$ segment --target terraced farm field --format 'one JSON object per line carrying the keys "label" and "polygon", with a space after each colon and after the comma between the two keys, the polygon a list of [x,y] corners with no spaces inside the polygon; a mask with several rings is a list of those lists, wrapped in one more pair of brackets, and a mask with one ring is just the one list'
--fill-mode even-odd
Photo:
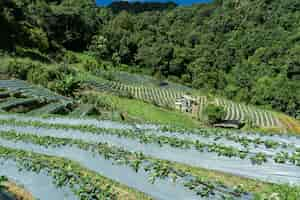
{"label": "terraced farm field", "polygon": [[72,99],[59,95],[49,90],[42,87],[36,86],[20,80],[0,80],[0,110],[4,111],[13,112],[29,113],[33,115],[50,114],[70,114],[74,115],[81,116],[87,115],[93,112],[94,108],[92,105],[79,104],[75,103]]}
{"label": "terraced farm field", "polygon": [[242,121],[251,120],[252,123],[258,126],[265,127],[281,127],[282,125],[278,118],[272,113],[272,112],[256,108],[253,106],[246,105],[241,103],[236,103],[228,100],[217,98],[216,97],[215,102],[216,104],[224,107],[226,111],[226,120],[240,120]]}
{"label": "terraced farm field", "polygon": [[179,84],[167,81],[163,81],[163,82],[159,80],[154,78],[151,76],[139,74],[135,74],[122,71],[115,71],[112,73],[110,73],[111,78],[116,82],[120,82],[128,85],[139,86],[144,85],[142,86],[149,87],[156,87],[160,86],[161,88],[168,89],[178,90],[185,91],[187,92],[192,90],[192,89],[186,86]]}
{"label": "terraced farm field", "polygon": [[[262,135],[258,133],[245,133],[214,129],[200,129],[188,131],[175,130],[171,127],[162,127],[145,124],[127,124],[110,121],[100,121],[95,119],[56,117],[41,117],[18,114],[9,114],[1,113],[0,118],[0,174],[23,184],[36,197],[42,199],[92,199],[237,199],[254,199],[254,191],[249,191],[238,184],[234,185],[200,175],[203,170],[216,170],[216,173],[227,173],[237,176],[275,183],[300,185],[300,138],[295,136],[271,135]],[[30,183],[26,180],[31,177]]]}
{"label": "terraced farm field", "polygon": [[131,96],[137,99],[147,102],[154,103],[161,106],[169,107],[173,107],[175,102],[176,98],[180,97],[185,94],[184,91],[180,91],[173,89],[164,89],[156,87],[148,87],[129,85],[124,84],[119,82],[109,81],[103,81],[102,83],[92,82],[88,82],[91,84],[99,91],[114,92],[116,93],[125,92]]}
{"label": "terraced farm field", "polygon": [[[271,111],[260,109],[253,106],[238,103],[220,98],[213,98],[209,99],[206,95],[197,96],[199,95],[194,96],[198,103],[198,112],[197,116],[201,118],[203,111],[208,104],[211,103],[224,107],[226,114],[226,120],[230,120],[251,121],[252,124],[261,127],[278,127],[280,128],[284,126],[280,121],[278,117],[274,115]],[[156,87],[147,87],[121,83],[121,82],[108,81],[104,81],[100,83],[93,81],[88,83],[93,85],[97,91],[117,93],[125,92],[134,98],[159,105],[159,106],[171,108],[175,108],[175,104],[176,98],[180,98],[184,95],[189,95],[192,90],[190,91],[172,88],[172,89]]]}

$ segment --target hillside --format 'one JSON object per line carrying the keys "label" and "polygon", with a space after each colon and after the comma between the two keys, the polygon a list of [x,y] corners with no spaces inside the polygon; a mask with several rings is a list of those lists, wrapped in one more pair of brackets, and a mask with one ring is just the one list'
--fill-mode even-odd
{"label": "hillside", "polygon": [[229,200],[300,200],[300,40],[300,4],[298,0],[216,0],[211,3],[188,6],[179,6],[173,3],[139,3],[115,2],[106,7],[98,7],[94,0],[12,0],[0,2],[0,197],[11,199],[74,200]]}
{"label": "hillside", "polygon": [[189,85],[196,89],[201,89],[233,100],[262,106],[283,112],[294,117],[299,117],[299,50],[299,1],[295,0],[256,1],[242,0],[234,2],[227,0],[217,0],[213,3],[196,5],[188,7],[178,7],[161,11],[154,11],[134,13],[129,13],[125,11],[114,14],[110,8],[98,8],[93,1],[49,1],[43,0],[35,2],[14,0],[2,2],[0,13],[0,25],[7,28],[1,32],[1,47],[9,51],[13,51],[22,56],[29,56],[46,61],[62,61],[65,50],[80,51],[89,50],[97,59],[99,63],[111,62],[113,66],[128,65],[130,69],[145,72]]}

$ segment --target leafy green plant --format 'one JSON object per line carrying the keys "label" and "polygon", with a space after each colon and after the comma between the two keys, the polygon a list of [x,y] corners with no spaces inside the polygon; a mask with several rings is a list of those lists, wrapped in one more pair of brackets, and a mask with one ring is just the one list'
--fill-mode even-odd
{"label": "leafy green plant", "polygon": [[212,124],[222,121],[225,117],[225,111],[223,107],[214,105],[215,104],[209,104],[204,110],[204,114],[207,116],[208,120],[209,123]]}
{"label": "leafy green plant", "polygon": [[266,162],[267,162],[267,158],[266,154],[260,152],[255,155],[251,157],[250,158],[251,162],[254,164],[260,165]]}
{"label": "leafy green plant", "polygon": [[74,96],[75,92],[79,89],[81,85],[81,81],[75,78],[74,76],[70,75],[65,75],[63,79],[57,82],[55,86],[55,90],[59,93],[65,96]]}
{"label": "leafy green plant", "polygon": [[0,176],[0,184],[4,182],[8,181],[8,178],[4,176]]}
{"label": "leafy green plant", "polygon": [[279,146],[279,143],[271,140],[267,140],[263,142],[265,143],[263,144],[267,147],[265,148],[275,148]]}
{"label": "leafy green plant", "polygon": [[275,162],[278,163],[286,163],[289,158],[289,156],[287,152],[279,152],[281,153],[277,153],[274,159]]}

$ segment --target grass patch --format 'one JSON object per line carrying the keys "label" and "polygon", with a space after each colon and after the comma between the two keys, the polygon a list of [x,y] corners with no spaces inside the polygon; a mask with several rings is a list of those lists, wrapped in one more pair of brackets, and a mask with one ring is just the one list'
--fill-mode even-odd
{"label": "grass patch", "polygon": [[300,134],[300,122],[295,119],[293,119],[293,118],[283,114],[279,114],[276,116],[278,116],[280,120],[288,130],[290,132]]}
{"label": "grass patch", "polygon": [[130,116],[139,122],[145,122],[166,125],[175,125],[180,127],[199,128],[201,125],[201,123],[195,119],[194,119],[189,115],[182,113],[178,111],[174,111],[163,108],[147,103],[135,99],[131,99],[115,96],[110,94],[97,92],[89,92],[84,92],[84,96],[98,96],[101,100],[101,97],[110,99],[110,102],[115,109],[122,112],[126,112]]}

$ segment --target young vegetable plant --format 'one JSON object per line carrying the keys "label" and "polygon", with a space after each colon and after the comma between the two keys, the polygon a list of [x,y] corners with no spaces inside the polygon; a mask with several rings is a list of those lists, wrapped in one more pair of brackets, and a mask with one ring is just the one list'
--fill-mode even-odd
{"label": "young vegetable plant", "polygon": [[250,159],[253,165],[254,164],[260,165],[262,164],[266,162],[267,162],[267,158],[266,154],[259,152],[261,153],[258,153],[255,155],[251,157],[250,158]]}

